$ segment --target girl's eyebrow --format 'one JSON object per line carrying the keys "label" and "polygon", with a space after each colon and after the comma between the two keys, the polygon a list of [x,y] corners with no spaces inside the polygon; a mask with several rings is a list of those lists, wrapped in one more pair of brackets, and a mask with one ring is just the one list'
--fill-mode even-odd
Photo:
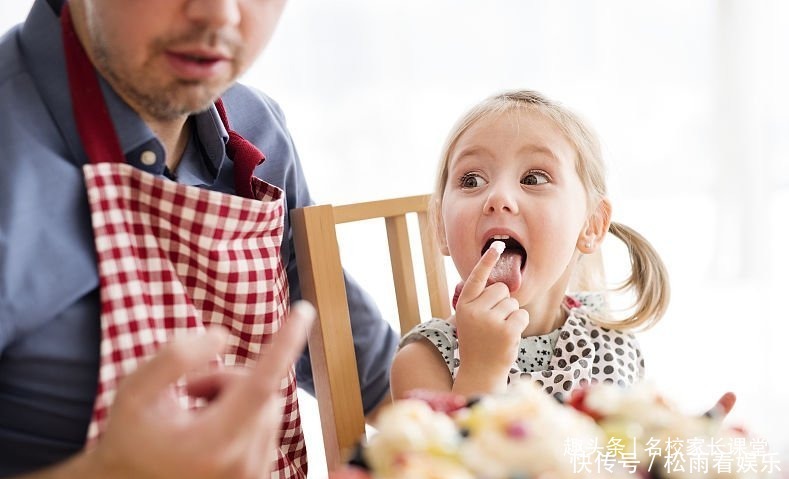
{"label": "girl's eyebrow", "polygon": [[481,146],[477,145],[472,145],[461,150],[453,155],[453,163],[457,163],[469,157],[477,155],[480,153],[486,154],[490,154],[487,149]]}
{"label": "girl's eyebrow", "polygon": [[518,154],[537,154],[545,156],[554,161],[559,162],[561,161],[560,157],[553,152],[549,147],[541,145],[527,145],[519,150]]}
{"label": "girl's eyebrow", "polygon": [[[517,153],[519,155],[537,155],[545,157],[550,160],[561,164],[561,159],[553,150],[546,146],[538,144],[529,144],[521,148]],[[453,159],[452,164],[455,165],[459,164],[471,157],[476,156],[480,154],[484,155],[488,155],[492,154],[483,146],[477,145],[472,145],[461,150],[453,155]]]}

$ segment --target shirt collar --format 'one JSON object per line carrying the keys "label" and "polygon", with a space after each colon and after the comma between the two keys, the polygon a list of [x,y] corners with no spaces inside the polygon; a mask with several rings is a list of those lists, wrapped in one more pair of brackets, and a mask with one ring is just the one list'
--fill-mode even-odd
{"label": "shirt collar", "polygon": [[214,103],[205,111],[194,115],[194,136],[201,147],[204,154],[205,163],[213,172],[214,180],[221,168],[226,156],[226,145],[229,139],[229,134],[222,122]]}
{"label": "shirt collar", "polygon": [[[225,146],[229,138],[227,131],[222,123],[215,106],[211,105],[209,109],[193,116],[193,134],[184,153],[183,158],[175,172],[179,182],[184,184],[210,186],[214,184],[218,176],[226,155]],[[202,161],[189,161],[199,157]]]}

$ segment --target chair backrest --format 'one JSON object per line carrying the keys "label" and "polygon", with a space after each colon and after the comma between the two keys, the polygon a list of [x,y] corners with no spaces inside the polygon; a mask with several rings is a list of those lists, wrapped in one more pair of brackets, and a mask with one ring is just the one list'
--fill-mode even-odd
{"label": "chair backrest", "polygon": [[308,339],[315,387],[329,472],[338,469],[348,452],[364,435],[365,425],[341,261],[336,228],[337,224],[384,218],[386,229],[401,331],[406,332],[420,322],[415,273],[408,232],[406,215],[417,214],[432,316],[445,318],[450,315],[449,297],[443,257],[438,249],[428,216],[429,194],[337,206],[319,205],[294,209],[291,216],[302,295],[317,308],[318,319]]}

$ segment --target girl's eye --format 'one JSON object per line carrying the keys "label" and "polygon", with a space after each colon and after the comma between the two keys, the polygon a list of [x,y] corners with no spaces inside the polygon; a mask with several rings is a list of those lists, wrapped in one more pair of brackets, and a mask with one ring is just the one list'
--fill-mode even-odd
{"label": "girl's eye", "polygon": [[539,171],[531,171],[525,175],[521,180],[521,184],[526,185],[538,185],[547,183],[550,181],[550,177],[545,172]]}
{"label": "girl's eye", "polygon": [[459,180],[459,184],[460,188],[475,188],[483,186],[487,183],[482,177],[475,173],[465,173]]}

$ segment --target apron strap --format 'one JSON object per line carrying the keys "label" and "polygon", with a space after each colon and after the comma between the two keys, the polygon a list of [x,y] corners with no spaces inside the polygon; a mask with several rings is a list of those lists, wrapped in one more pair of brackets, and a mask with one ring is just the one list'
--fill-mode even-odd
{"label": "apron strap", "polygon": [[126,162],[100,87],[96,72],[75,32],[68,3],[64,3],[61,13],[62,33],[73,112],[78,132],[89,161],[94,164],[102,162]]}
{"label": "apron strap", "polygon": [[258,148],[235,131],[230,128],[228,117],[221,98],[216,100],[215,105],[223,124],[228,132],[229,138],[226,147],[228,156],[234,161],[234,174],[236,194],[248,198],[254,198],[251,181],[255,167],[256,167],[265,161],[265,156]]}

